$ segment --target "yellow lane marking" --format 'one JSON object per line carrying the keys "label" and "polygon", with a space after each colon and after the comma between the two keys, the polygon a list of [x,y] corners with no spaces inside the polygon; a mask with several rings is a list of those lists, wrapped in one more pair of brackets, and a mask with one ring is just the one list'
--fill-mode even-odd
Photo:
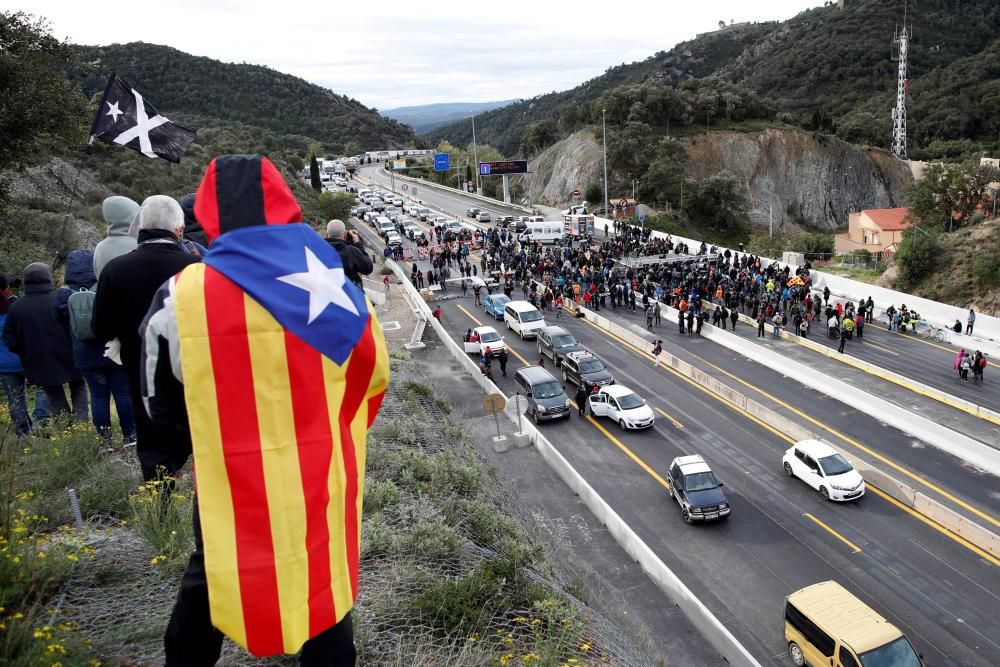
{"label": "yellow lane marking", "polygon": [[1000,560],[996,557],[928,517],[905,505],[881,490],[874,486],[866,483],[866,488],[905,512],[913,516],[944,535],[950,538],[974,552],[981,557],[996,566],[1000,566]]}
{"label": "yellow lane marking", "polygon": [[683,424],[675,418],[663,410],[657,407],[655,410],[672,422],[675,427],[679,428],[683,428]]}
{"label": "yellow lane marking", "polygon": [[[685,376],[669,366],[662,365],[658,367],[668,372],[702,392],[762,427],[788,443],[793,444],[797,441],[734,404],[717,395],[693,380]],[[588,320],[582,320],[606,336],[615,340],[622,345],[632,350],[637,354],[652,361],[654,356],[637,348],[632,344],[617,336],[602,329]]]}
{"label": "yellow lane marking", "polygon": [[852,548],[855,553],[863,551],[859,547],[829,526],[825,523],[809,513],[805,513],[803,516],[807,517],[832,535],[851,548]]}
{"label": "yellow lane marking", "polygon": [[695,354],[691,352],[686,352],[716,370],[746,387],[764,396],[800,417],[882,462],[904,475],[994,525],[1000,526],[1000,521],[988,514],[976,508],[900,465],[883,455],[843,433],[801,411],[775,396]]}
{"label": "yellow lane marking", "polygon": [[[661,476],[650,466],[613,435],[592,416],[588,415],[587,420],[624,453],[636,463],[660,484],[665,488],[669,489],[671,484]],[[456,304],[458,308],[462,311],[480,326],[482,326],[478,319],[464,307]],[[508,351],[513,354],[524,363],[530,363],[514,350],[508,347]],[[578,405],[572,400],[571,404],[578,409]]]}
{"label": "yellow lane marking", "polygon": [[866,347],[872,347],[887,353],[898,357],[901,356],[899,353],[878,344],[872,343],[862,339],[863,340],[860,344]]}

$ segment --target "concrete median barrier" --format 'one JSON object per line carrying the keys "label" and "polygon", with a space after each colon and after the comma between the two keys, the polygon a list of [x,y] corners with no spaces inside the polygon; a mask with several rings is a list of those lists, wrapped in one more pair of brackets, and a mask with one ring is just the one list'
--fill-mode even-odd
{"label": "concrete median barrier", "polygon": [[[867,482],[906,506],[927,517],[978,547],[995,556],[1000,556],[1000,536],[862,460],[841,448],[818,436],[796,422],[744,395],[664,350],[661,356],[661,364],[666,365],[692,380],[728,402],[794,441],[809,439],[820,440],[837,450],[851,462]],[[645,352],[653,344],[624,327],[581,307],[587,320],[614,336]],[[665,312],[676,320],[675,309],[664,308]],[[740,340],[736,336],[726,333],[728,337]],[[715,331],[716,336],[723,331]]]}

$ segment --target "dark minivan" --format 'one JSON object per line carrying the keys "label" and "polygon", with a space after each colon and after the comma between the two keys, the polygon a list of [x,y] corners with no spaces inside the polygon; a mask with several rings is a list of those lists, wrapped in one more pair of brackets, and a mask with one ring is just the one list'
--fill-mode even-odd
{"label": "dark minivan", "polygon": [[538,366],[526,366],[518,370],[514,376],[517,393],[523,395],[527,400],[526,414],[537,424],[542,421],[546,421],[570,417],[570,401],[563,388],[562,384],[546,370]]}

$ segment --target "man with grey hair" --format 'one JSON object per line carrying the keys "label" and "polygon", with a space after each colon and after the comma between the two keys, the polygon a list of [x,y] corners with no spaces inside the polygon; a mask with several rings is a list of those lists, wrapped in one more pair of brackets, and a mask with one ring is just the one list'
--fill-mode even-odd
{"label": "man with grey hair", "polygon": [[326,240],[339,254],[346,274],[351,281],[362,288],[361,275],[370,275],[373,270],[373,263],[365,251],[361,249],[359,236],[355,230],[347,231],[344,222],[338,219],[329,220],[326,231]]}
{"label": "man with grey hair", "polygon": [[129,393],[135,409],[137,453],[146,482],[175,472],[187,456],[176,453],[173,434],[154,427],[148,416],[139,406],[143,405],[140,381],[141,345],[139,328],[159,287],[189,264],[197,262],[199,258],[184,251],[179,242],[185,224],[184,213],[175,199],[163,195],[153,195],[144,201],[138,212],[139,228],[137,249],[113,259],[100,272],[92,318],[92,327],[98,340],[107,341],[118,339],[121,345],[121,362],[128,376]]}

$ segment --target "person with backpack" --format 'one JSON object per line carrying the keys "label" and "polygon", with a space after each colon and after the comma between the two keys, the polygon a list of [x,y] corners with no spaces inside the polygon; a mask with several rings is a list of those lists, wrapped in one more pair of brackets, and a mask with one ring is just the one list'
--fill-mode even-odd
{"label": "person with backpack", "polygon": [[[3,340],[9,350],[20,357],[27,380],[43,389],[46,395],[53,415],[72,415],[76,422],[85,422],[89,414],[87,387],[74,363],[72,345],[68,330],[57,322],[52,269],[45,263],[31,263],[24,270],[23,277],[25,296],[10,305],[3,329]],[[70,386],[70,396],[67,402],[66,385]]]}
{"label": "person with backpack", "polygon": [[90,391],[91,403],[91,418],[97,432],[109,443],[111,439],[111,400],[113,396],[124,443],[132,443],[135,439],[135,428],[132,403],[128,393],[128,379],[124,368],[107,357],[104,344],[96,338],[92,326],[93,304],[96,298],[94,290],[97,281],[93,268],[94,261],[92,252],[88,250],[76,250],[69,253],[66,264],[65,285],[56,292],[56,312],[59,323],[68,328],[72,339],[74,363],[82,374]]}
{"label": "person with backpack", "polygon": [[111,196],[104,199],[102,206],[102,214],[107,225],[107,237],[98,243],[94,251],[93,267],[95,275],[99,277],[103,269],[112,259],[135,250],[137,246],[137,241],[129,232],[131,224],[137,217],[140,206],[134,201],[124,196]]}
{"label": "person with backpack", "polygon": [[973,378],[974,384],[982,385],[984,381],[984,371],[987,365],[987,361],[984,354],[980,351],[977,350],[972,362]]}

